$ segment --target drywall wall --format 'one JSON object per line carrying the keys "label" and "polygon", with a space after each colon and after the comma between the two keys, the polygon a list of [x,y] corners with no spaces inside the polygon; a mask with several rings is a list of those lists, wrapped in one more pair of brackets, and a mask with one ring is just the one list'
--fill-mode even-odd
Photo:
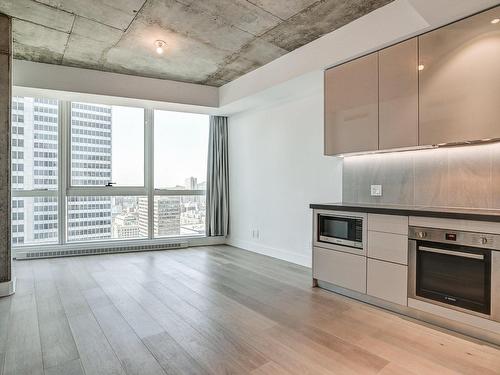
{"label": "drywall wall", "polygon": [[323,81],[321,72],[311,77],[316,89],[308,91],[307,95],[287,101],[275,102],[265,107],[239,113],[229,118],[230,203],[231,212],[229,244],[242,248],[307,266],[311,263],[312,215],[308,206],[312,202],[331,202],[341,200],[342,178],[341,159],[323,156]]}
{"label": "drywall wall", "polygon": [[148,102],[156,108],[161,107],[163,103],[175,104],[179,106],[178,110],[205,112],[205,108],[212,111],[218,107],[219,93],[216,87],[158,79],[150,78],[72,67],[31,62],[18,60],[13,61],[13,84],[16,90],[25,89],[52,90],[57,98],[66,95],[65,99],[71,99],[71,93],[77,93],[81,101],[81,94],[98,97],[98,101],[114,99],[113,104],[118,104],[117,100],[121,100],[124,105],[132,105],[149,106]]}

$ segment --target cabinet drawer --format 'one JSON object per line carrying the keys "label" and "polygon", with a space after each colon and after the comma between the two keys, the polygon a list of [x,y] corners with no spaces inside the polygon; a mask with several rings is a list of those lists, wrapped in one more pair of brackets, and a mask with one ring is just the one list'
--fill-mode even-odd
{"label": "cabinet drawer", "polygon": [[408,259],[408,239],[407,235],[369,231],[368,232],[368,257],[407,265]]}
{"label": "cabinet drawer", "polygon": [[387,215],[377,214],[368,214],[368,230],[390,233],[408,235],[408,217],[406,216]]}
{"label": "cabinet drawer", "polygon": [[375,297],[401,305],[407,305],[407,266],[372,259],[368,259],[367,266],[367,294]]}
{"label": "cabinet drawer", "polygon": [[313,277],[336,285],[342,287],[364,293],[366,293],[366,257],[337,251],[314,247],[313,250]]}

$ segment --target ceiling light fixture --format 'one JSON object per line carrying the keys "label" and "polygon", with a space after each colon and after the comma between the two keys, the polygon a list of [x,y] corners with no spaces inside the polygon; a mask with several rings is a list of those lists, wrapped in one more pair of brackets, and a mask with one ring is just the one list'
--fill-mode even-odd
{"label": "ceiling light fixture", "polygon": [[420,71],[424,70],[425,66],[421,64],[422,65],[418,65],[418,70]]}
{"label": "ceiling light fixture", "polygon": [[162,40],[156,40],[154,44],[155,45],[157,54],[162,55],[164,51],[164,47],[166,47],[167,46],[165,42]]}
{"label": "ceiling light fixture", "polygon": [[500,22],[500,18],[496,18],[492,20],[491,23],[492,24],[496,24]]}

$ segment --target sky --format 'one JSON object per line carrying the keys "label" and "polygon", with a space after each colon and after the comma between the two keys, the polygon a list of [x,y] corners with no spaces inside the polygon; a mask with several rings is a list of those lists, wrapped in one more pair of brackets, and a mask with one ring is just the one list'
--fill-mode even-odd
{"label": "sky", "polygon": [[[206,173],[208,142],[209,116],[206,115],[155,110],[154,117],[154,164],[155,188],[167,188],[185,184],[185,179],[192,176],[198,178],[198,183],[206,181]],[[143,130],[144,116],[144,110],[140,108],[112,106],[112,167],[113,181],[119,186],[142,186],[144,178],[144,134]]]}

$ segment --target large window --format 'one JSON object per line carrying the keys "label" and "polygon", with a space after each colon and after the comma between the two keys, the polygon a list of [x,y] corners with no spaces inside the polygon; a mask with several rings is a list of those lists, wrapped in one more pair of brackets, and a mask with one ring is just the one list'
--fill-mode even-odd
{"label": "large window", "polygon": [[154,236],[158,237],[167,236],[187,236],[205,233],[205,223],[206,201],[205,197],[207,166],[208,134],[208,115],[161,111],[157,110],[154,114],[154,184],[155,188],[154,209]]}
{"label": "large window", "polygon": [[148,110],[141,108],[106,105],[97,103],[69,102],[43,98],[13,97],[12,107],[12,242],[14,246],[94,241],[154,239],[160,237],[195,236],[205,233],[205,201],[208,136],[208,115]]}

